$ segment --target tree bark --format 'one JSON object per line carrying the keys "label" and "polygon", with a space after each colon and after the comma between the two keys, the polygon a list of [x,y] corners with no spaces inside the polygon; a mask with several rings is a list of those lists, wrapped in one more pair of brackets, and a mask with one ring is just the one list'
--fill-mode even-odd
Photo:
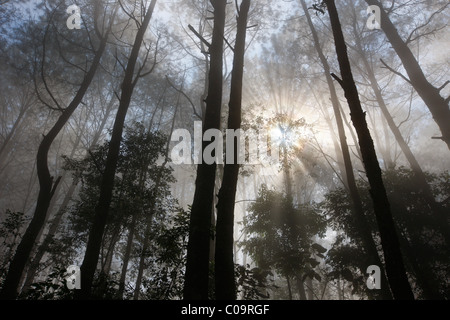
{"label": "tree bark", "polygon": [[446,143],[450,150],[450,112],[448,102],[440,94],[440,90],[432,85],[426,78],[417,60],[406,43],[401,37],[393,24],[389,18],[380,1],[376,0],[365,0],[370,5],[375,5],[379,7],[381,12],[381,27],[393,48],[401,60],[404,68],[408,75],[410,83],[414,88],[425,103],[430,111],[434,120],[440,129],[442,135],[441,139]]}
{"label": "tree bark", "polygon": [[[216,163],[208,164],[202,162],[197,168],[196,187],[191,212],[189,232],[189,237],[184,288],[184,299],[202,299],[206,300],[208,297],[210,236],[211,228],[211,214],[214,195],[213,193],[215,182]],[[208,96],[206,100],[206,108],[202,132],[212,128],[219,129],[221,112],[223,77],[222,71],[223,65],[223,40],[224,34],[226,1],[220,0],[211,0],[214,10],[214,24],[212,40],[209,50],[210,54],[210,68],[209,73]],[[203,141],[201,153],[208,144],[208,142]]]}
{"label": "tree bark", "polygon": [[114,181],[120,147],[125,119],[133,91],[136,81],[133,81],[134,71],[140,48],[143,41],[144,35],[148,26],[157,0],[152,0],[145,14],[142,24],[137,32],[127,65],[124,78],[122,84],[120,101],[113,128],[104,173],[102,179],[100,190],[100,196],[95,209],[95,214],[93,224],[91,228],[84,258],[81,268],[81,289],[76,292],[75,297],[79,299],[87,299],[91,298],[91,289],[100,251],[101,244],[111,201]]}
{"label": "tree bark", "polygon": [[341,27],[334,0],[325,0],[329,13],[342,80],[339,80],[343,88],[351,113],[351,118],[357,133],[363,161],[370,187],[370,193],[373,201],[374,209],[379,230],[384,254],[386,271],[391,290],[395,299],[414,299],[414,297],[406,273],[401,253],[399,241],[392,215],[389,202],[383,182],[380,168],[374,146],[361,105],[357,89],[353,77],[347,53],[347,49]]}
{"label": "tree bark", "polygon": [[62,113],[55,124],[43,138],[39,146],[36,159],[36,163],[40,189],[34,214],[32,219],[17,249],[14,257],[9,267],[8,274],[5,280],[3,288],[0,294],[0,299],[15,299],[18,294],[18,286],[27,261],[28,261],[37,237],[44,224],[53,191],[57,188],[57,184],[50,175],[48,164],[48,153],[53,142],[78,106],[81,102],[86,92],[89,87],[98,67],[106,45],[109,31],[108,30],[103,38],[102,38],[91,65],[82,82],[79,89],[71,102],[68,106]]}
{"label": "tree bark", "polygon": [[[234,214],[236,191],[240,166],[238,162],[240,148],[245,148],[245,145],[241,145],[238,149],[239,137],[237,140],[233,138],[233,163],[225,163],[222,184],[218,195],[217,212],[215,262],[215,289],[216,299],[221,300],[235,300],[236,296],[235,275],[233,253],[234,231]],[[229,106],[228,129],[238,130],[241,126],[242,92],[245,47],[247,20],[251,0],[243,0],[241,4],[237,20],[237,32],[234,50],[234,55]]]}
{"label": "tree bark", "polygon": [[320,60],[324,68],[324,72],[330,92],[331,100],[334,113],[336,120],[344,165],[345,179],[352,204],[355,221],[358,226],[359,236],[367,253],[370,264],[379,265],[381,272],[381,297],[384,299],[392,299],[392,296],[387,285],[388,283],[382,263],[371,232],[371,228],[364,213],[363,206],[359,191],[357,187],[352,164],[343,121],[341,114],[339,101],[333,81],[330,72],[330,68],[327,60],[322,50],[316,30],[312,22],[305,0],[300,0],[302,7],[304,11],[314,39],[314,44]]}

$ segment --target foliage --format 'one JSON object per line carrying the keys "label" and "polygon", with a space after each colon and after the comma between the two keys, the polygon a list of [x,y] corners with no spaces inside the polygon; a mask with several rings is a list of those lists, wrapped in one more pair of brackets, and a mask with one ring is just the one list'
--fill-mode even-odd
{"label": "foliage", "polygon": [[263,185],[255,202],[250,206],[248,215],[244,218],[244,229],[249,235],[248,239],[239,243],[262,270],[274,269],[278,273],[286,277],[296,276],[300,274],[320,279],[320,277],[314,270],[319,264],[319,259],[324,258],[325,248],[311,240],[316,235],[322,236],[325,228],[324,221],[317,211],[311,205],[304,205],[294,206],[290,198]]}
{"label": "foliage", "polygon": [[158,230],[155,230],[155,236],[152,242],[151,266],[150,264],[147,270],[152,277],[145,279],[143,284],[145,288],[143,295],[148,299],[160,300],[173,299],[182,299],[187,245],[189,230],[189,212],[181,209],[176,213],[167,217],[158,224]]}
{"label": "foliage", "polygon": [[[415,278],[417,295],[421,296],[420,287],[417,283],[417,276],[439,283],[439,290],[444,297],[448,295],[449,290],[448,283],[442,280],[448,278],[450,274],[448,266],[448,248],[444,243],[442,234],[439,228],[439,220],[434,215],[426,199],[418,189],[414,179],[414,173],[405,167],[384,171],[384,180],[401,241],[401,248],[406,261],[407,272]],[[365,261],[365,256],[363,246],[357,235],[357,226],[352,218],[350,198],[344,189],[338,189],[327,194],[324,201],[321,205],[325,215],[331,218],[330,225],[334,230],[345,233],[338,236],[327,255],[327,262],[332,268],[331,278],[336,278],[342,277],[353,283],[354,291],[371,295],[360,276],[364,274],[368,265]],[[448,171],[438,174],[427,173],[426,175],[435,197],[445,208],[449,209],[450,181]],[[359,180],[358,183],[366,216],[371,226],[376,226],[368,185],[366,181]],[[426,274],[417,274],[418,270],[412,266],[415,260],[426,270]],[[375,240],[379,245],[379,235],[374,227],[371,232]]]}
{"label": "foliage", "polygon": [[245,266],[237,264],[235,265],[236,271],[236,284],[238,296],[240,295],[243,300],[253,300],[266,299],[271,298],[269,294],[268,289],[272,288],[276,288],[270,281],[269,277],[274,275],[268,270],[264,270],[260,268],[256,267],[250,269],[250,265],[248,264]]}
{"label": "foliage", "polygon": [[67,272],[65,268],[56,266],[51,273],[48,274],[45,280],[36,282],[32,284],[27,292],[23,293],[19,296],[20,299],[29,300],[62,300],[73,299],[73,295],[74,291],[69,289],[66,284],[66,278],[69,274]]}

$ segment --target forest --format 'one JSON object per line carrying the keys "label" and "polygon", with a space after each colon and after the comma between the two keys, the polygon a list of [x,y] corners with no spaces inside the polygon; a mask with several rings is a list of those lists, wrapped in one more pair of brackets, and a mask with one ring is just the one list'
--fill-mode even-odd
{"label": "forest", "polygon": [[443,0],[0,0],[0,300],[450,300],[450,54],[450,1]]}

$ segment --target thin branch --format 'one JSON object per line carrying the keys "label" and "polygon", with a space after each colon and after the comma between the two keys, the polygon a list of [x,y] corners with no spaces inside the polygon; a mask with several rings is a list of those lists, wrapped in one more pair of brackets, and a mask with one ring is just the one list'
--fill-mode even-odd
{"label": "thin branch", "polygon": [[50,193],[50,198],[52,198],[55,192],[57,187],[61,180],[62,176],[58,176],[58,177],[54,183]]}
{"label": "thin branch", "polygon": [[194,104],[190,98],[187,94],[185,94],[183,90],[179,89],[172,83],[167,75],[166,74],[166,79],[170,86],[176,91],[184,96],[188,101],[192,107],[195,116],[196,116],[200,119],[202,119],[202,117],[197,113],[196,108]]}
{"label": "thin branch", "polygon": [[[43,42],[43,51],[41,65],[40,72],[41,78],[43,82],[45,88],[50,97],[55,104],[57,109],[61,111],[63,111],[63,110],[54,96],[51,91],[46,81],[44,72],[44,68],[46,56],[46,39],[48,34],[49,26],[50,28],[50,23],[49,23],[46,28],[44,35]],[[52,19],[53,17],[53,13],[51,18]]]}
{"label": "thin branch", "polygon": [[209,48],[211,46],[209,42],[205,39],[204,38],[204,37],[199,34],[192,25],[189,24],[188,27],[205,45]]}
{"label": "thin branch", "polygon": [[223,37],[224,40],[229,47],[232,51],[234,54],[234,49],[231,45],[226,38],[227,37]]}
{"label": "thin branch", "polygon": [[407,39],[405,42],[407,44],[416,40],[423,36],[425,36],[433,33],[447,26],[444,26],[440,28],[434,29],[430,31],[423,34],[419,35],[414,38],[412,38],[412,35],[418,31],[418,30],[427,26],[431,21],[434,17],[436,15],[440,13],[445,9],[448,7],[449,3],[445,3],[447,4],[441,8],[433,13],[424,24],[420,25],[413,30],[412,30]]}
{"label": "thin branch", "polygon": [[383,60],[384,59],[380,59],[380,60],[385,67],[386,68],[395,74],[399,76],[409,83],[410,85],[411,83],[411,81],[405,76],[399,72],[395,70],[386,64]]}
{"label": "thin branch", "polygon": [[88,151],[88,152],[92,159],[92,162],[93,160],[95,166],[99,173],[103,175],[104,173],[96,159],[95,156],[89,148]]}
{"label": "thin branch", "polygon": [[438,90],[439,92],[443,90],[450,82],[450,80],[447,80],[442,86],[438,88]]}
{"label": "thin branch", "polygon": [[336,74],[332,73],[330,75],[340,84],[342,88],[344,88],[344,84],[343,80],[340,79]]}

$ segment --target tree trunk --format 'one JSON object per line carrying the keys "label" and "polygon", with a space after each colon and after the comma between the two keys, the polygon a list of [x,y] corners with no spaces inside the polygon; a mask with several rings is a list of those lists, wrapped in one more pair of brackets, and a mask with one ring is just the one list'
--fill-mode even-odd
{"label": "tree trunk", "polygon": [[[217,206],[216,242],[215,257],[215,289],[216,299],[221,300],[235,300],[236,296],[235,275],[233,254],[234,232],[234,212],[236,191],[240,166],[238,162],[240,148],[245,148],[245,145],[241,145],[238,149],[239,139],[233,138],[233,163],[228,163],[228,156],[224,168],[223,181],[218,196],[219,200]],[[234,53],[233,67],[231,79],[231,86],[229,106],[228,129],[238,130],[241,126],[241,115],[242,93],[244,60],[247,20],[251,0],[243,0],[241,4],[237,20],[237,32]],[[227,153],[232,150],[227,149]]]}
{"label": "tree trunk", "polygon": [[107,288],[107,282],[111,267],[115,247],[120,237],[121,222],[118,222],[113,231],[111,237],[106,254],[105,259],[102,265],[99,277],[99,281],[97,287],[95,291],[95,295],[100,298],[104,298]]}
{"label": "tree trunk", "polygon": [[91,65],[83,80],[77,93],[69,105],[62,113],[55,124],[43,138],[39,146],[36,159],[37,161],[37,171],[40,189],[34,215],[17,249],[14,257],[9,267],[8,274],[5,280],[3,288],[0,294],[0,299],[16,299],[18,287],[23,271],[32,251],[34,244],[39,233],[44,224],[48,209],[53,193],[57,186],[59,179],[54,183],[49,171],[48,164],[48,152],[53,142],[70,117],[81,102],[95,74],[106,45],[109,31],[108,30],[103,38],[102,38]]}
{"label": "tree trunk", "polygon": [[[74,180],[65,195],[60,207],[58,211],[54,216],[52,220],[48,231],[42,243],[39,247],[27,271],[27,277],[26,277],[22,291],[26,292],[31,284],[32,284],[38,268],[41,261],[48,248],[48,244],[52,241],[61,222],[65,212],[65,210],[75,191],[77,186],[77,184]],[[97,143],[103,130],[112,108],[114,100],[114,96],[108,104],[105,112],[105,116],[101,123],[100,127],[96,132],[92,141],[91,146],[95,146]],[[77,147],[80,140],[81,142],[81,135],[78,135],[75,144]],[[75,152],[75,147],[70,156],[72,158]]]}
{"label": "tree trunk", "polygon": [[427,181],[424,173],[421,167],[401,133],[389,111],[383,97],[381,90],[379,86],[372,67],[363,52],[360,40],[356,35],[356,43],[358,50],[367,72],[371,87],[375,95],[378,104],[388,125],[401,149],[410,165],[411,168],[414,173],[415,184],[414,186],[420,191],[430,207],[436,218],[440,220],[439,227],[447,245],[450,247],[450,233],[448,215],[444,207],[436,201],[430,186]]}
{"label": "tree trunk", "polygon": [[132,217],[132,219],[131,223],[129,227],[129,232],[126,245],[125,252],[123,258],[123,263],[121,272],[121,276],[119,282],[119,287],[117,295],[118,300],[119,299],[123,299],[123,296],[125,289],[126,274],[127,272],[129,260],[130,258],[133,241],[136,224],[137,219],[137,215],[135,212]]}
{"label": "tree trunk", "polygon": [[381,27],[385,33],[387,38],[401,60],[404,68],[408,75],[410,83],[414,88],[425,103],[430,111],[434,120],[440,129],[442,135],[441,139],[446,143],[450,150],[450,113],[448,101],[440,95],[440,90],[432,85],[426,78],[419,64],[407,44],[401,37],[393,24],[389,18],[380,1],[376,0],[365,0],[370,5],[375,5],[379,7],[381,12]]}
{"label": "tree trunk", "polygon": [[[196,187],[191,212],[189,232],[189,237],[184,288],[184,299],[208,299],[209,268],[209,252],[211,225],[211,214],[214,195],[213,193],[215,182],[216,163],[208,164],[202,162],[197,168]],[[222,94],[223,76],[222,72],[223,62],[223,40],[224,34],[226,1],[220,0],[211,0],[214,10],[214,24],[212,40],[209,50],[210,54],[210,68],[209,73],[208,96],[206,100],[206,108],[202,132],[212,128],[220,129],[220,121],[222,98]],[[209,143],[203,140],[201,153]]]}
{"label": "tree trunk", "polygon": [[343,159],[344,163],[347,186],[352,203],[353,213],[359,232],[359,236],[368,255],[369,263],[380,267],[381,273],[381,295],[383,299],[391,299],[392,296],[387,285],[388,283],[384,269],[375,243],[373,239],[370,226],[365,216],[362,201],[357,187],[350,155],[349,149],[346,138],[345,130],[341,114],[339,101],[334,84],[331,77],[329,64],[321,48],[318,36],[315,28],[313,24],[306,5],[305,0],[300,0],[313,36],[315,47],[321,62],[324,68],[324,72],[330,92],[332,105],[336,120]]}
{"label": "tree trunk", "polygon": [[91,289],[100,251],[101,244],[112,196],[114,180],[120,147],[125,119],[133,91],[136,81],[133,81],[134,71],[139,52],[145,33],[150,21],[156,2],[156,0],[152,1],[145,14],[144,19],[136,35],[133,46],[127,65],[123,82],[121,87],[122,91],[109,146],[105,168],[100,188],[100,196],[95,209],[95,214],[93,224],[91,228],[84,258],[81,268],[81,289],[76,292],[76,298],[87,299],[91,297]]}
{"label": "tree trunk", "polygon": [[383,183],[381,171],[377,158],[373,143],[361,105],[357,89],[353,77],[347,53],[347,50],[339,19],[334,0],[325,0],[329,13],[342,79],[340,81],[350,108],[352,121],[357,133],[364,165],[371,189],[370,190],[381,239],[384,255],[387,275],[391,290],[395,299],[415,299],[408,281],[402,257],[398,238],[385,188]]}
{"label": "tree trunk", "polygon": [[307,277],[306,279],[307,287],[307,299],[310,300],[314,300],[314,298],[313,283],[311,277]]}

